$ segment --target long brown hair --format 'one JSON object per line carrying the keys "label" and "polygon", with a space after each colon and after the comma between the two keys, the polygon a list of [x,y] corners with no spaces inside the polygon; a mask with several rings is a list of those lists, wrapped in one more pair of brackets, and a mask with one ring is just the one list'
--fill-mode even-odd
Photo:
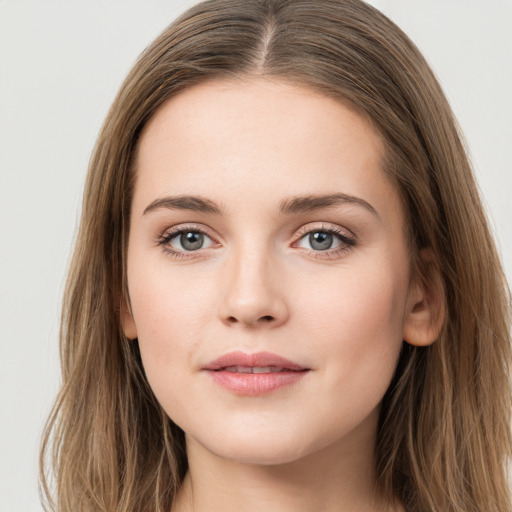
{"label": "long brown hair", "polygon": [[[410,511],[502,512],[511,510],[505,467],[511,451],[510,421],[511,401],[509,377],[510,345],[508,290],[455,119],[437,81],[417,48],[398,27],[375,9],[359,0],[209,0],[191,8],[161,34],[139,59],[120,90],[101,131],[90,164],[77,243],[68,278],[62,315],[61,346],[63,385],[46,428],[41,454],[42,486],[48,509],[63,511],[169,511],[187,468],[184,433],[166,416],[146,382],[136,341],[131,343],[123,335],[120,325],[121,306],[126,295],[125,261],[134,172],[133,163],[141,130],[160,105],[178,92],[208,79],[261,75],[305,85],[355,106],[377,129],[387,146],[385,170],[400,190],[406,212],[412,257],[420,274],[427,275],[418,256],[422,248],[429,248],[440,266],[446,303],[446,320],[439,339],[429,347],[414,347],[404,343],[396,374],[382,404],[376,451],[377,480],[389,497],[398,499]],[[46,463],[54,470],[45,473]]]}

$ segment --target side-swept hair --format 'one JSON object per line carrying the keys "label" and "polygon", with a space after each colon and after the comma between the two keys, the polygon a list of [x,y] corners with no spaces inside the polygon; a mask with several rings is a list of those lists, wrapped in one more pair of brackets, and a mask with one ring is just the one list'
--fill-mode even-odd
{"label": "side-swept hair", "polygon": [[[46,428],[41,454],[42,486],[48,509],[63,511],[168,512],[187,469],[184,434],[164,413],[146,382],[136,342],[129,342],[121,332],[120,311],[126,292],[126,251],[134,177],[133,161],[140,133],[149,119],[168,98],[193,85],[215,78],[266,76],[309,87],[354,106],[380,132],[386,147],[385,171],[397,186],[406,211],[412,267],[427,280],[429,275],[418,255],[426,247],[439,263],[446,300],[446,320],[439,339],[430,347],[414,347],[404,343],[396,374],[382,404],[376,448],[377,481],[389,498],[401,501],[408,512],[505,512],[511,510],[505,467],[511,451],[509,364],[511,359],[509,293],[457,125],[443,92],[420,52],[397,26],[375,9],[359,0],[210,0],[193,7],[166,29],[140,57],[122,86],[102,128],[90,164],[77,243],[68,278],[62,315],[61,350],[63,385]],[[45,472],[47,462],[54,472]]]}

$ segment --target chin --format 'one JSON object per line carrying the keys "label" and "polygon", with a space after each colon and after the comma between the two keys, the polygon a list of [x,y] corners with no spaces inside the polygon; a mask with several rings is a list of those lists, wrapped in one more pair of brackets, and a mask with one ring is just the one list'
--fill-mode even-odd
{"label": "chin", "polygon": [[200,444],[203,450],[206,450],[215,456],[225,460],[243,464],[261,465],[268,466],[285,464],[294,462],[319,450],[329,444],[328,440],[315,439],[310,442],[305,439],[303,434],[294,436],[287,432],[283,437],[282,432],[278,435],[256,434],[252,436],[229,435],[220,437],[194,440],[187,436],[187,442],[190,448],[195,444]]}
{"label": "chin", "polygon": [[231,449],[224,447],[220,450],[211,450],[216,456],[234,462],[242,464],[268,466],[285,464],[294,462],[304,456],[304,453],[293,448],[288,449],[281,445],[278,452],[274,451],[268,447],[264,448],[256,448],[252,446],[250,448],[240,447],[235,447]]}

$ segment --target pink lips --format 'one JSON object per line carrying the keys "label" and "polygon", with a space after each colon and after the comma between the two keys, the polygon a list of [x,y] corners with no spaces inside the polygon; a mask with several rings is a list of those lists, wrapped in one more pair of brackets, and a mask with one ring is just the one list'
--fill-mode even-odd
{"label": "pink lips", "polygon": [[268,352],[263,352],[248,354],[239,351],[235,351],[224,355],[207,364],[202,369],[219,385],[240,395],[252,396],[269,393],[279,388],[293,384],[302,379],[309,370],[289,360]]}

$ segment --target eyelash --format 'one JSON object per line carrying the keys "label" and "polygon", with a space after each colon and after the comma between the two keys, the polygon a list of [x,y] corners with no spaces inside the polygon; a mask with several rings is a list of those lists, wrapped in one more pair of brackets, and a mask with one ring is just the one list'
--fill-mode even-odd
{"label": "eyelash", "polygon": [[173,249],[170,245],[171,240],[185,233],[198,233],[208,237],[215,243],[218,243],[213,235],[207,229],[194,225],[180,225],[180,226],[169,229],[159,236],[157,241],[157,245],[162,247],[163,251],[170,256],[178,259],[195,257],[195,253],[200,251],[182,251]]}
{"label": "eyelash", "polygon": [[[319,259],[325,258],[326,259],[333,258],[344,255],[348,252],[356,245],[357,241],[356,237],[353,233],[347,234],[347,230],[343,230],[339,228],[322,224],[321,226],[310,227],[309,225],[301,228],[297,233],[296,240],[292,246],[294,246],[307,236],[313,233],[325,233],[333,235],[338,239],[341,245],[332,249],[321,250],[305,249],[312,257]],[[218,243],[215,238],[209,231],[202,227],[195,225],[183,225],[169,229],[161,234],[157,240],[157,245],[162,247],[164,252],[172,257],[179,259],[187,258],[189,259],[199,256],[200,248],[196,251],[177,250],[170,247],[170,242],[175,238],[185,233],[198,233],[211,239],[216,245]]]}
{"label": "eyelash", "polygon": [[356,236],[352,233],[348,234],[347,231],[338,227],[322,225],[311,228],[310,226],[305,226],[299,229],[297,240],[294,245],[313,233],[325,233],[333,235],[340,241],[341,245],[332,249],[328,249],[323,251],[306,249],[314,258],[321,259],[327,259],[344,255],[350,251],[355,246],[357,241]]}

